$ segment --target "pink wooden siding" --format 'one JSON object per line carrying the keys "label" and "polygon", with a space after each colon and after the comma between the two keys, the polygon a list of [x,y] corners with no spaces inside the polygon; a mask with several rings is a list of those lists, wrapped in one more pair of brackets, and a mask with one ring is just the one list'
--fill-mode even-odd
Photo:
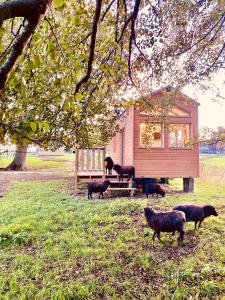
{"label": "pink wooden siding", "polygon": [[127,118],[125,122],[126,122],[126,124],[124,128],[124,143],[123,160],[123,164],[126,165],[134,165],[134,106],[132,106],[130,110]]}
{"label": "pink wooden siding", "polygon": [[[140,136],[140,123],[144,123],[146,119],[144,115],[140,115],[140,110],[136,108],[135,113],[134,142],[134,158],[137,177],[166,177],[170,178],[183,177],[199,177],[199,161],[198,144],[188,149],[180,148],[169,148],[169,138],[168,129],[165,127],[164,136],[164,148],[158,149],[151,149],[141,148],[139,144]],[[190,117],[171,117],[170,123],[183,124],[190,124],[191,128],[191,137],[198,135],[198,106],[193,104],[192,102],[185,101],[184,104],[181,96],[179,106],[183,110],[190,112]]]}
{"label": "pink wooden siding", "polygon": [[[140,123],[146,122],[146,116],[141,114],[140,115],[141,108],[136,108],[132,107],[129,111],[127,118],[120,124],[124,131],[123,141],[124,145],[123,156],[122,153],[122,134],[118,133],[112,140],[109,145],[109,153],[110,155],[116,163],[122,163],[122,156],[124,165],[134,165],[136,169],[136,178],[145,177],[159,177],[171,178],[182,177],[180,178],[189,177],[199,177],[199,149],[197,144],[187,149],[183,148],[169,148],[169,135],[168,128],[165,128],[164,133],[164,148],[155,148],[147,149],[140,146]],[[177,104],[178,108],[190,113],[190,117],[176,117],[172,116],[170,119],[170,123],[181,124],[190,124],[191,137],[197,136],[198,132],[198,104],[194,101],[180,94]],[[160,93],[158,91],[155,95],[159,97]]]}

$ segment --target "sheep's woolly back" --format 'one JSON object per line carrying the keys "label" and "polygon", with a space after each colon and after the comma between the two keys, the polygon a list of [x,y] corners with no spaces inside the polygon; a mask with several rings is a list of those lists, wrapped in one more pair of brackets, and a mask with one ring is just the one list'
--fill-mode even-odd
{"label": "sheep's woolly back", "polygon": [[184,225],[186,220],[185,215],[183,212],[179,211],[175,211],[175,210],[167,212],[156,212],[149,208],[145,208],[144,210],[146,219],[149,225],[153,230],[157,232],[158,231],[171,232],[177,230],[179,231],[184,229]]}

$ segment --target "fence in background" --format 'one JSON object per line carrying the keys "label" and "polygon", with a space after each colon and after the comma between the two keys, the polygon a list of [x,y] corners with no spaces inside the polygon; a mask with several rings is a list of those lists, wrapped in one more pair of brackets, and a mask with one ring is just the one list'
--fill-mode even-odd
{"label": "fence in background", "polygon": [[206,163],[201,163],[200,166],[200,179],[205,182],[211,182],[221,184],[225,184],[225,169],[223,168],[218,167],[205,164]]}

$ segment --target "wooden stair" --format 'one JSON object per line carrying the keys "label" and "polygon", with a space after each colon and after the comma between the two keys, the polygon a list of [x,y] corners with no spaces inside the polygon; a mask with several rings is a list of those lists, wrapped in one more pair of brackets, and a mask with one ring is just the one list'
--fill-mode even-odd
{"label": "wooden stair", "polygon": [[113,191],[130,191],[130,196],[134,196],[134,194],[136,190],[136,188],[133,188],[132,185],[133,182],[131,181],[111,181],[111,183],[107,190],[107,194],[108,193],[110,197]]}

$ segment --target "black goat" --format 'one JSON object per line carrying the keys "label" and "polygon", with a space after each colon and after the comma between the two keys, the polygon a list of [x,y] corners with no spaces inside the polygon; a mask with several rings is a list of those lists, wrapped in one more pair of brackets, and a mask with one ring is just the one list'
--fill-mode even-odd
{"label": "black goat", "polygon": [[159,184],[155,183],[147,183],[145,186],[145,192],[147,199],[149,194],[150,195],[154,196],[154,194],[156,194],[158,199],[158,195],[161,195],[163,198],[165,195],[165,191]]}
{"label": "black goat", "polygon": [[108,170],[108,174],[110,174],[111,176],[112,172],[112,171],[114,163],[111,157],[106,157],[105,159],[105,163],[106,175]]}
{"label": "black goat", "polygon": [[128,176],[128,182],[132,176],[132,179],[135,179],[135,168],[132,166],[122,166],[118,164],[114,164],[113,168],[119,175],[119,182],[122,179],[123,182],[123,175],[127,174]]}
{"label": "black goat", "polygon": [[178,241],[183,241],[185,224],[185,215],[184,213],[179,211],[159,212],[154,212],[152,208],[146,207],[145,209],[144,207],[145,217],[149,226],[154,232],[153,237],[154,241],[156,234],[158,238],[160,241],[160,232],[171,232],[175,233],[177,230],[180,234],[179,238],[178,236]]}
{"label": "black goat", "polygon": [[200,227],[203,220],[208,217],[212,215],[214,216],[218,216],[218,215],[214,207],[210,205],[201,206],[197,205],[194,205],[182,204],[174,207],[173,210],[181,211],[185,213],[187,223],[188,222],[195,222],[195,230],[197,227],[197,223],[199,222],[199,226],[198,227]]}
{"label": "black goat", "polygon": [[99,193],[97,192],[101,193],[99,195],[99,199],[102,195],[102,200],[103,198],[103,192],[105,192],[109,186],[111,181],[107,180],[102,183],[92,182],[88,183],[88,199],[92,199],[92,193]]}

